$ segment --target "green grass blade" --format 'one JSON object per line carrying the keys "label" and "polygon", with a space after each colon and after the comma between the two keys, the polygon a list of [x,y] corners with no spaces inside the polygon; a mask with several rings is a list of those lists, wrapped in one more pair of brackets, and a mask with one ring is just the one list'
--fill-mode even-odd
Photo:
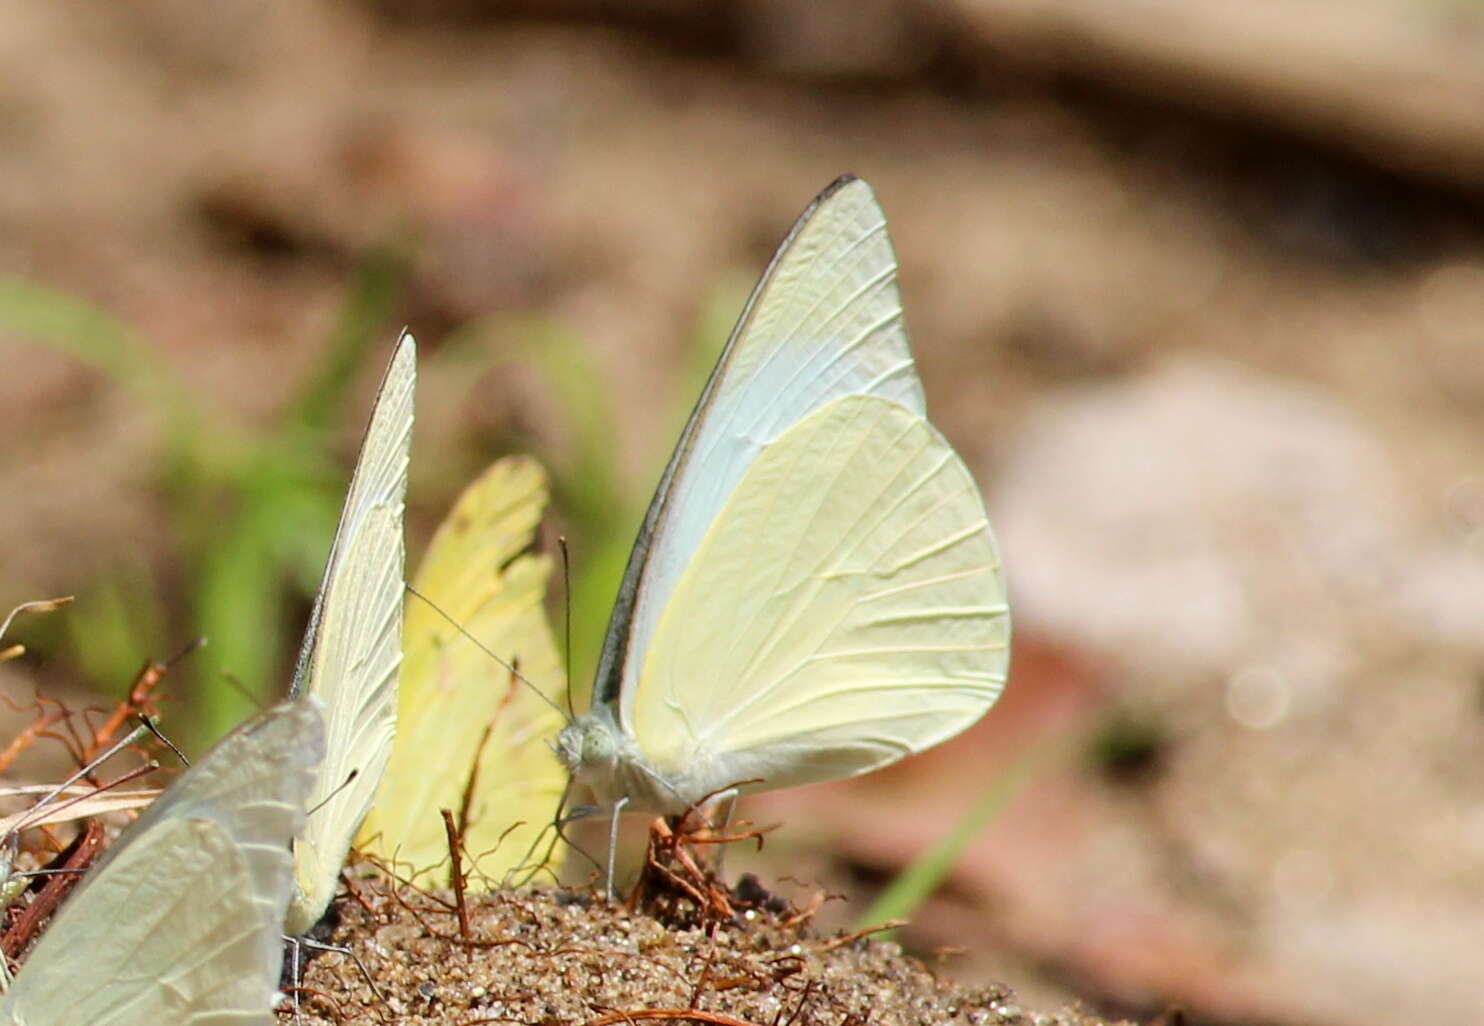
{"label": "green grass blade", "polygon": [[909,920],[917,910],[941,885],[972,843],[1002,812],[1044,765],[1047,755],[1046,749],[1039,748],[1022,756],[998,777],[974,802],[955,826],[915,860],[882,891],[859,919],[861,927],[897,920]]}
{"label": "green grass blade", "polygon": [[17,278],[0,276],[0,329],[7,330],[28,343],[67,355],[97,370],[142,399],[146,403],[163,409],[174,418],[191,409],[189,395],[165,363],[159,360],[151,348],[141,343],[133,330],[107,312],[87,302],[42,285]]}

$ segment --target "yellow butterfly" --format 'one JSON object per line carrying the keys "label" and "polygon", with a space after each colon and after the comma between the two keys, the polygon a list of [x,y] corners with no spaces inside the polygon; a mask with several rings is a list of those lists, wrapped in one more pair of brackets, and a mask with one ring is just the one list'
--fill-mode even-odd
{"label": "yellow butterfly", "polygon": [[[546,474],[533,458],[499,459],[465,489],[435,534],[419,568],[414,587],[406,606],[397,736],[386,775],[372,812],[362,828],[358,848],[423,870],[447,860],[448,844],[440,809],[450,809],[461,822],[464,850],[477,861],[473,884],[496,883],[522,860],[540,831],[554,819],[566,777],[546,743],[566,722],[557,705],[563,676],[543,605],[551,565],[549,557],[527,552],[547,500]],[[489,654],[513,665],[553,701],[544,702]],[[487,653],[462,633],[478,639]]]}

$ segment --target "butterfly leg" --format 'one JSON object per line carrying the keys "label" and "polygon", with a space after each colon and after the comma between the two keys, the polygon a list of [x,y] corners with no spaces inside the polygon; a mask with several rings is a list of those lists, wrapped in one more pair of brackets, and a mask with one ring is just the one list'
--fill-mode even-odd
{"label": "butterfly leg", "polygon": [[[738,788],[732,788],[715,796],[714,803],[716,807],[724,806],[724,813],[718,822],[713,821],[708,816],[708,824],[716,832],[724,836],[731,825],[739,795]],[[728,846],[724,844],[718,844],[714,866],[718,880],[723,879],[723,869],[725,857]]]}
{"label": "butterfly leg", "polygon": [[614,881],[615,862],[620,820],[620,816],[629,799],[627,794],[617,800],[613,806],[610,824],[605,893],[608,900],[615,900]]}
{"label": "butterfly leg", "polygon": [[350,948],[330,944],[318,941],[306,937],[299,940],[303,945],[318,951],[336,953],[350,958],[369,987],[372,993],[379,1002],[389,1007],[389,1003],[376,983],[368,968],[356,953]]}
{"label": "butterfly leg", "polygon": [[301,953],[300,939],[296,937],[286,936],[282,938],[289,948],[290,976],[289,974],[290,990],[293,996],[293,1020],[296,1026],[301,1022],[300,993],[302,976]]}

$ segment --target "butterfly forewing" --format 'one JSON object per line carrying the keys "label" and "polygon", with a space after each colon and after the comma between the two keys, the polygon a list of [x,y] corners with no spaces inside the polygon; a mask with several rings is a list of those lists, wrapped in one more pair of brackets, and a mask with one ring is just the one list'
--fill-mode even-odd
{"label": "butterfly forewing", "polygon": [[297,888],[286,924],[291,934],[303,933],[323,914],[354,836],[371,805],[387,761],[395,731],[397,674],[400,662],[404,581],[403,510],[411,439],[415,377],[415,347],[411,336],[403,333],[380,390],[347,498],[300,658],[292,694],[316,694],[326,707],[328,752],[316,791],[309,800],[314,812],[296,849]]}
{"label": "butterfly forewing", "polygon": [[370,807],[388,760],[394,733],[397,673],[401,654],[400,599],[403,588],[400,557],[394,563],[385,557],[386,549],[400,550],[402,539],[402,509],[380,506],[365,518],[329,594],[320,640],[324,668],[331,687],[309,691],[326,700],[328,751],[318,785],[310,800],[313,811],[295,851],[298,887],[287,924],[290,934],[303,933],[319,918],[332,896],[354,834]]}
{"label": "butterfly forewing", "polygon": [[607,701],[622,693],[620,720],[632,725],[634,687],[645,651],[677,584],[705,534],[758,454],[792,425],[829,402],[848,395],[881,395],[921,415],[925,404],[908,345],[896,278],[897,266],[883,214],[868,184],[850,177],[836,182],[802,215],[753,294],[690,421],[648,513],[617,603],[599,674],[597,698]]}

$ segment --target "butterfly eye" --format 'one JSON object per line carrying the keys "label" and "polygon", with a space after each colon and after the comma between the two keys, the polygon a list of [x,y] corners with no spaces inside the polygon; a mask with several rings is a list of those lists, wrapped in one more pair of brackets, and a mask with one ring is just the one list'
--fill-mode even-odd
{"label": "butterfly eye", "polygon": [[604,731],[590,730],[584,732],[582,739],[582,760],[588,764],[610,762],[613,758],[616,752],[611,735]]}

